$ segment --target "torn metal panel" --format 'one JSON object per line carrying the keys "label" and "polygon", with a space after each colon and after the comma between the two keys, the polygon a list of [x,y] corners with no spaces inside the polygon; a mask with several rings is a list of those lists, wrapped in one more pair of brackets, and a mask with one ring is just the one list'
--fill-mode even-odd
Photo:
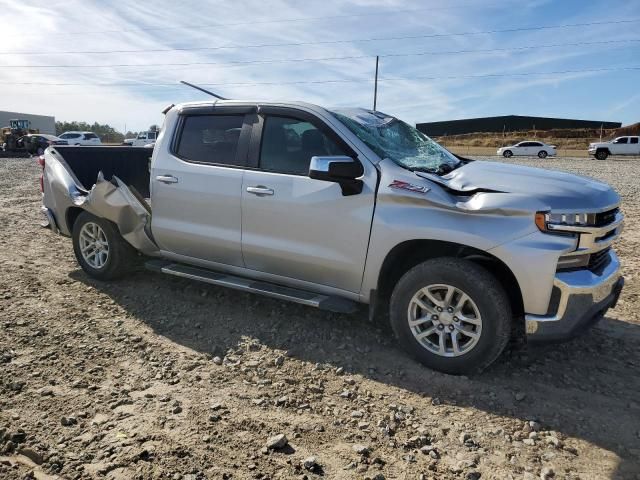
{"label": "torn metal panel", "polygon": [[151,214],[149,207],[144,205],[120,179],[114,175],[111,181],[106,181],[100,171],[95,185],[86,196],[75,196],[74,204],[99,217],[105,218],[116,224],[123,238],[143,254],[151,255],[159,251],[158,246],[151,240],[149,229]]}
{"label": "torn metal panel", "polygon": [[45,152],[45,167],[43,204],[52,214],[61,233],[71,235],[66,219],[66,215],[70,208],[78,207],[99,217],[105,218],[115,223],[124,239],[143,254],[154,255],[160,251],[150,235],[151,210],[142,199],[138,199],[124,182],[115,176],[108,182],[100,172],[95,184],[89,191],[84,187],[68,167],[62,158],[50,149]]}

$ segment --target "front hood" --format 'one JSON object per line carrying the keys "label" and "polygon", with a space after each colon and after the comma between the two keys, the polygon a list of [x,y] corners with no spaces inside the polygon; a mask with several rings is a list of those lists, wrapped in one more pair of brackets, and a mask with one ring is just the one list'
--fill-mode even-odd
{"label": "front hood", "polygon": [[473,161],[440,178],[448,188],[464,192],[478,189],[529,196],[548,206],[548,208],[560,212],[590,212],[604,210],[615,207],[620,201],[618,194],[607,184],[587,177],[556,171],[502,163],[482,161]]}

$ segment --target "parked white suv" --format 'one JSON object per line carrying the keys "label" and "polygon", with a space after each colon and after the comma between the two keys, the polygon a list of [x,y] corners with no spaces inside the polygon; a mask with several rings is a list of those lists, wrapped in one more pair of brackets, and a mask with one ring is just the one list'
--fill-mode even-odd
{"label": "parked white suv", "polygon": [[537,141],[523,141],[514,145],[502,147],[497,150],[497,154],[509,158],[512,156],[532,156],[536,155],[540,158],[545,158],[548,156],[556,156],[556,145],[550,145]]}
{"label": "parked white suv", "polygon": [[101,145],[101,141],[99,137],[93,132],[81,131],[70,131],[62,134],[59,138],[67,141],[69,145],[93,145],[91,146]]}
{"label": "parked white suv", "polygon": [[620,136],[611,141],[591,143],[588,148],[588,153],[596,158],[600,160],[605,160],[610,155],[640,155],[640,136]]}

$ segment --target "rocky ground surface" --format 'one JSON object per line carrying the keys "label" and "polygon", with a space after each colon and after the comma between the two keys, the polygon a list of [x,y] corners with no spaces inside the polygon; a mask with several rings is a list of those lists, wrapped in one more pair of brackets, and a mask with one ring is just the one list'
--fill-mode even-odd
{"label": "rocky ground surface", "polygon": [[369,325],[363,312],[349,317],[142,271],[123,281],[102,284],[87,277],[75,264],[70,241],[39,227],[38,167],[32,159],[0,159],[0,479],[219,479],[340,478],[377,479],[640,479],[640,258],[640,161],[574,159],[517,161],[590,175],[612,183],[623,196],[627,225],[619,249],[628,283],[617,308],[585,336],[564,345],[530,346],[509,350],[483,374],[470,378],[449,376],[424,369],[397,349],[387,328]]}

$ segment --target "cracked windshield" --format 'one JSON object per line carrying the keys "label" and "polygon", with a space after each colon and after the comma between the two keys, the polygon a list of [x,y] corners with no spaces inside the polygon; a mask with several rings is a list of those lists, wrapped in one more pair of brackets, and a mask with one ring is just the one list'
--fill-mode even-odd
{"label": "cracked windshield", "polygon": [[405,168],[414,171],[422,171],[441,174],[445,174],[457,167],[461,162],[452,154],[416,129],[396,118],[379,112],[357,109],[342,109],[331,112],[381,158],[388,158]]}

